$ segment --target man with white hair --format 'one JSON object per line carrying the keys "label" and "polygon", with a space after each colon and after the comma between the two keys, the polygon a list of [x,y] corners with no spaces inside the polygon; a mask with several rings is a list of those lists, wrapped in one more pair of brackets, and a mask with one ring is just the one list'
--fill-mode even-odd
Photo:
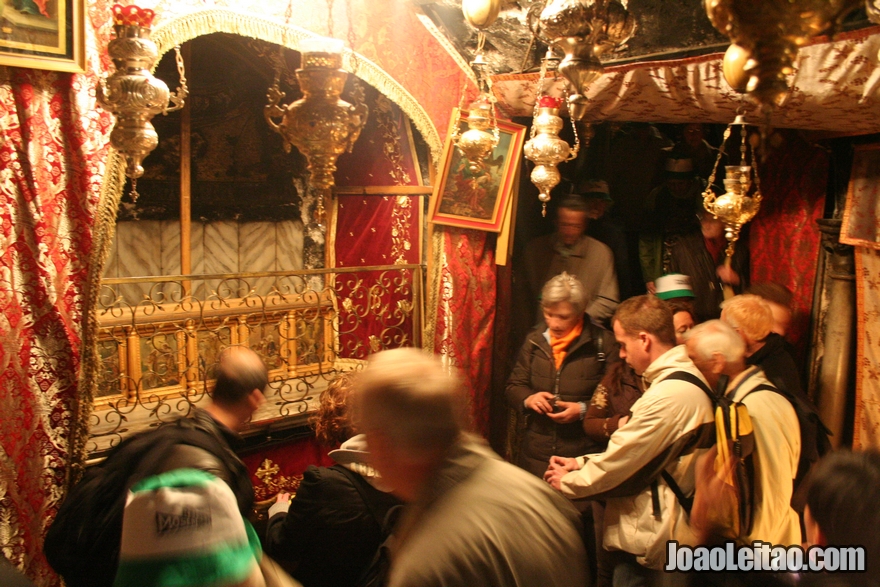
{"label": "man with white hair", "polygon": [[798,515],[790,505],[801,449],[800,429],[796,413],[790,402],[775,390],[758,366],[746,366],[745,359],[746,344],[730,326],[719,320],[712,320],[693,327],[685,336],[688,355],[713,389],[717,389],[723,377],[729,378],[725,393],[726,397],[747,407],[754,431],[755,449],[753,454],[754,474],[754,500],[752,529],[743,540],[747,545],[757,540],[777,545],[796,545],[802,542]]}
{"label": "man with white hair", "polygon": [[454,585],[506,587],[519,586],[564,587],[587,584],[586,554],[579,530],[579,515],[572,505],[534,476],[500,459],[481,439],[465,432],[468,419],[467,399],[460,381],[448,373],[436,359],[415,349],[397,349],[374,354],[356,381],[351,403],[357,429],[365,433],[372,463],[394,494],[410,504],[396,528],[388,587],[428,587]]}

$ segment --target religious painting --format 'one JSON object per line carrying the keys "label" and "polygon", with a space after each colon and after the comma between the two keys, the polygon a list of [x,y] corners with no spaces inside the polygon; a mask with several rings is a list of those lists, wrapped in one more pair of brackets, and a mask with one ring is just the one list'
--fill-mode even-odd
{"label": "religious painting", "polygon": [[842,221],[840,241],[847,244],[880,250],[880,144],[856,145],[854,153],[845,209]]}
{"label": "religious painting", "polygon": [[85,59],[84,0],[0,0],[0,65],[73,72],[85,72]]}
{"label": "religious painting", "polygon": [[[451,128],[444,147],[442,170],[432,196],[429,221],[440,224],[500,233],[505,212],[516,185],[516,177],[521,158],[526,127],[498,119],[499,142],[493,151],[482,161],[470,162],[452,142]],[[466,112],[460,117],[455,113],[453,117],[466,131]]]}

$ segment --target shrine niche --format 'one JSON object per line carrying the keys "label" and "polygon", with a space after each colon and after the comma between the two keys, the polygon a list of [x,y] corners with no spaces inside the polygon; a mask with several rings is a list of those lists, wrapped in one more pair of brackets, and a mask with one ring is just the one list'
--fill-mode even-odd
{"label": "shrine niche", "polygon": [[[398,106],[374,88],[351,76],[345,90],[360,92],[372,115],[352,153],[339,157],[336,190],[347,198],[370,192],[360,207],[345,209],[339,204],[326,224],[319,224],[314,215],[318,194],[312,187],[304,156],[294,150],[285,154],[280,137],[269,128],[263,116],[267,89],[280,63],[282,90],[295,99],[299,95],[294,75],[300,54],[266,42],[218,32],[184,44],[190,93],[188,109],[153,119],[160,141],[158,148],[145,160],[136,200],[125,192],[118,211],[115,236],[105,266],[97,303],[97,349],[100,359],[88,451],[98,455],[129,434],[188,412],[205,400],[213,381],[212,368],[221,349],[239,344],[257,351],[270,370],[269,400],[255,416],[250,431],[303,425],[325,386],[340,372],[358,368],[369,354],[390,347],[420,345],[423,308],[421,229],[424,187],[422,165],[427,165],[429,150]],[[171,80],[177,74],[172,52],[160,62],[155,75]],[[357,256],[336,255],[337,241]],[[342,218],[343,234],[336,235],[337,216]],[[358,244],[349,246],[349,235],[357,233]]]}

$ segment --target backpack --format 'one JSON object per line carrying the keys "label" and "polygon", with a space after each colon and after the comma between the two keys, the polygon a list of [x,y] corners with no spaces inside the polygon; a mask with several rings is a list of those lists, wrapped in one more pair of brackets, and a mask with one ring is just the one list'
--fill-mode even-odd
{"label": "backpack", "polygon": [[129,488],[140,480],[157,472],[169,450],[176,444],[188,444],[211,452],[225,463],[230,457],[225,453],[228,449],[214,433],[191,419],[183,418],[178,421],[126,439],[113,449],[103,463],[88,469],[82,479],[70,489],[47,533],[44,544],[44,552],[49,563],[56,572],[63,577],[68,587],[112,587],[118,564],[123,514]]}
{"label": "backpack", "polygon": [[802,515],[806,501],[806,492],[809,485],[808,480],[813,468],[822,456],[831,451],[832,447],[830,440],[832,433],[821,420],[817,410],[810,402],[805,400],[800,396],[789,391],[781,379],[767,377],[776,388],[775,391],[784,397],[790,402],[794,409],[798,420],[801,438],[801,450],[797,472],[794,482],[791,504],[794,510]]}
{"label": "backpack", "polygon": [[[671,379],[687,381],[703,390],[712,402],[715,409],[715,419],[717,456],[714,470],[724,472],[724,490],[714,496],[706,515],[708,525],[722,537],[735,540],[749,534],[752,528],[754,509],[754,465],[753,461],[755,445],[754,432],[748,409],[742,400],[734,401],[721,393],[715,393],[701,380],[690,372],[678,371],[663,380]],[[672,476],[665,470],[660,474],[689,516],[694,504],[694,497],[686,497]],[[757,386],[746,395],[759,391],[777,391],[773,386],[763,384]],[[719,383],[720,390],[726,389],[727,380],[725,376]],[[701,490],[698,484],[695,494]]]}

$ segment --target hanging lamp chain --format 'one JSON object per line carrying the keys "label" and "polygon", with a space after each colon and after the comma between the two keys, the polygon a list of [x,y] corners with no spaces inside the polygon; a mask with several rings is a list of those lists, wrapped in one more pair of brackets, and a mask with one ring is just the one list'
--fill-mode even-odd
{"label": "hanging lamp chain", "polygon": [[328,31],[328,37],[334,37],[334,31],[333,10],[334,0],[326,0],[327,7],[328,13],[327,27]]}
{"label": "hanging lamp chain", "polygon": [[351,0],[346,0],[345,6],[346,8],[346,14],[348,34],[347,34],[350,51],[350,60],[351,72],[356,75],[358,70],[359,62],[355,48],[355,35],[352,14]]}

